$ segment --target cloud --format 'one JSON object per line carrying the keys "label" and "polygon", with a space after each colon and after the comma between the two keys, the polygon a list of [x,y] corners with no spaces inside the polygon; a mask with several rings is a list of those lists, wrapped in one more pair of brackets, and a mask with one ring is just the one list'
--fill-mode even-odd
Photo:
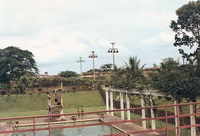
{"label": "cloud", "polygon": [[172,46],[174,34],[170,31],[169,25],[171,20],[176,18],[175,10],[188,1],[186,0],[169,1],[151,0],[124,0],[126,1],[118,0],[113,0],[105,1],[97,0],[93,1],[69,0],[61,0],[57,1],[53,0],[46,0],[42,1],[36,0],[31,0],[27,1],[23,0],[8,0],[4,1],[0,1],[0,48],[4,48],[8,46],[16,46],[22,49],[27,49],[33,53],[41,71],[51,71],[51,73],[57,73],[61,70],[67,69],[72,70],[79,71],[79,67],[76,60],[81,56],[86,61],[83,68],[85,71],[92,68],[92,60],[88,58],[88,57],[93,49],[98,56],[95,62],[97,68],[106,63],[112,63],[112,55],[107,52],[110,47],[111,49],[111,42],[116,42],[115,46],[120,52],[114,56],[116,56],[116,64],[120,66],[124,65],[124,61],[127,61],[130,56],[137,55],[145,63],[150,63],[155,60],[158,61],[167,55],[176,56]]}
{"label": "cloud", "polygon": [[146,45],[152,45],[166,43],[173,43],[174,39],[174,33],[173,32],[169,32],[165,31],[166,32],[162,32],[158,34],[148,38],[141,41],[141,44]]}
{"label": "cloud", "polygon": [[40,63],[48,63],[52,61],[60,61],[58,60],[63,59],[66,57],[70,57],[75,55],[76,54],[81,54],[81,50],[82,51],[87,47],[76,39],[81,38],[86,38],[87,34],[80,31],[75,31],[74,33],[68,34],[64,34],[60,31],[57,29],[50,28],[52,29],[46,29],[39,34],[38,37],[33,38],[29,39],[17,37],[0,37],[1,43],[1,47],[14,46],[20,47],[23,49],[27,49],[31,51],[32,51],[35,56],[36,61]]}

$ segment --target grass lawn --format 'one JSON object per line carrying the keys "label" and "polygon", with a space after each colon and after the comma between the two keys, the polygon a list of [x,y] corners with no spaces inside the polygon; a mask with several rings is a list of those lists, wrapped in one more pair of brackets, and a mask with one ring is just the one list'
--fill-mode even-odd
{"label": "grass lawn", "polygon": [[[7,117],[13,117],[26,116],[43,115],[47,114],[47,94],[43,94],[39,95],[35,95],[19,95],[17,96],[15,95],[0,97],[0,118]],[[98,91],[77,91],[79,92],[71,93],[64,93],[62,94],[64,109],[64,113],[74,112],[78,111],[76,110],[82,106],[85,108],[85,111],[90,111],[94,110],[95,111],[100,110],[100,107],[104,107],[105,105],[104,101],[103,100]],[[53,98],[54,94],[49,94],[51,95],[51,99],[53,100]]]}
{"label": "grass lawn", "polygon": [[48,112],[44,110],[40,110],[38,111],[33,111],[19,112],[1,112],[0,114],[0,118],[17,117],[32,116],[41,115],[46,115],[47,113]]}
{"label": "grass lawn", "polygon": [[[18,112],[0,112],[0,118],[16,117],[33,116],[42,115],[46,115],[48,114],[47,110],[37,110],[39,111],[34,111]],[[100,108],[103,107],[101,108],[106,109],[106,108],[105,106],[98,106],[96,107],[84,107],[86,113],[87,112],[96,111],[100,111]],[[77,112],[77,108],[71,108],[67,109],[64,109],[64,113],[75,113]]]}

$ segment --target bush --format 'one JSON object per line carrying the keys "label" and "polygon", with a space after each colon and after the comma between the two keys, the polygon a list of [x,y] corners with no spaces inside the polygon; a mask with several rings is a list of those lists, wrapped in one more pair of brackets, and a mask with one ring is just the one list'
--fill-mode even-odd
{"label": "bush", "polygon": [[158,99],[162,99],[162,96],[158,96]]}
{"label": "bush", "polygon": [[1,91],[0,92],[3,97],[6,93],[6,91],[3,90]]}
{"label": "bush", "polygon": [[40,92],[42,91],[42,88],[40,88],[36,89]]}
{"label": "bush", "polygon": [[44,87],[48,87],[57,86],[62,82],[65,86],[69,85],[73,85],[77,86],[82,85],[90,85],[92,84],[92,80],[88,79],[85,79],[77,77],[65,78],[56,76],[52,77],[44,78],[40,78],[36,76],[34,77],[29,77],[27,81],[27,85],[28,85],[27,87],[31,88]]}
{"label": "bush", "polygon": [[[172,99],[177,100],[181,100],[182,98],[186,98],[190,100],[191,101],[195,101],[200,94],[200,79],[196,74],[196,67],[192,65],[182,65],[172,71],[162,70],[158,72],[153,75],[151,75],[152,83],[153,83],[152,86],[156,89],[162,92],[166,92],[166,96],[171,95]],[[168,99],[167,97],[166,99]]]}
{"label": "bush", "polygon": [[171,97],[165,97],[166,100],[169,101],[171,100]]}

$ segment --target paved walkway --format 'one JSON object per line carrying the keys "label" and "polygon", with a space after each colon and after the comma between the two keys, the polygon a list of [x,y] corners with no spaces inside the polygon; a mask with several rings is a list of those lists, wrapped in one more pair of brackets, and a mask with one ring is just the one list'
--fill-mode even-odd
{"label": "paved walkway", "polygon": [[[131,132],[144,131],[149,129],[145,129],[142,127],[133,123],[121,123],[119,124],[113,124],[113,126],[126,133]],[[104,119],[101,120],[105,122],[119,121],[123,121],[122,119],[116,116],[106,115],[105,114]],[[161,135],[155,132],[149,132],[147,133],[138,134],[130,135],[131,136],[159,136]]]}
{"label": "paved walkway", "polygon": [[[0,125],[0,131],[10,130],[10,128],[9,128],[7,123],[5,122],[1,122]],[[0,134],[0,136],[10,136],[10,134]]]}

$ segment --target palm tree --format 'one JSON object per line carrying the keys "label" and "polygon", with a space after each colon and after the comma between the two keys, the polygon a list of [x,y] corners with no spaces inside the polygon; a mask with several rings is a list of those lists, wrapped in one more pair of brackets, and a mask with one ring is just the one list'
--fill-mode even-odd
{"label": "palm tree", "polygon": [[140,76],[142,73],[143,69],[145,65],[145,63],[141,68],[140,65],[140,58],[138,61],[137,56],[133,57],[135,56],[129,58],[129,64],[125,62],[126,66],[127,73],[132,77],[134,78]]}
{"label": "palm tree", "polygon": [[139,87],[138,86],[138,85],[141,86],[143,77],[143,75],[142,73],[144,65],[141,67],[140,66],[140,60],[137,59],[137,55],[135,58],[134,56],[129,58],[129,63],[127,63],[125,62],[126,65],[124,66],[126,67],[120,68],[115,67],[113,73],[111,77],[111,80],[113,87],[126,89],[128,90]]}
{"label": "palm tree", "polygon": [[140,89],[144,87],[142,87],[144,77],[143,76],[142,71],[143,73],[143,69],[145,65],[145,64],[140,67],[140,58],[138,61],[137,56],[134,56],[129,58],[129,63],[126,63],[125,61],[126,66],[125,71],[126,69],[126,75],[127,89],[131,89],[135,88],[135,89],[139,87]]}

